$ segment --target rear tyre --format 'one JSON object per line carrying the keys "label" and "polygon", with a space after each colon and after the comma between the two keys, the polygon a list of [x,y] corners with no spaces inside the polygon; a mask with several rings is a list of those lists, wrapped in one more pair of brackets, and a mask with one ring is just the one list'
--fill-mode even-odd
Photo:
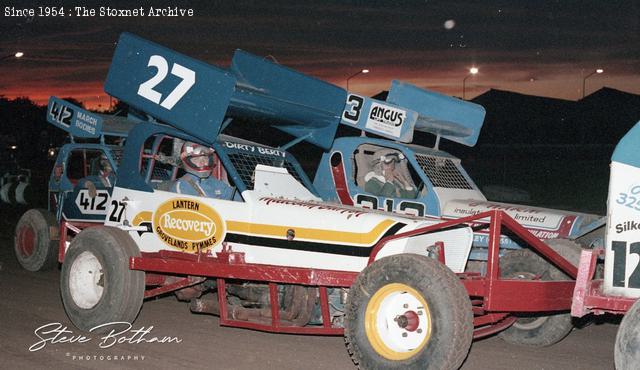
{"label": "rear tyre", "polygon": [[615,366],[617,370],[632,370],[637,369],[640,362],[640,299],[633,304],[633,306],[625,315],[620,325],[616,338],[614,353]]}
{"label": "rear tyre", "polygon": [[349,291],[345,327],[345,340],[352,359],[361,369],[456,369],[461,365],[468,353],[471,344],[473,331],[473,314],[467,292],[455,274],[445,266],[434,260],[423,256],[411,254],[401,254],[382,258],[364,269]]}
{"label": "rear tyre", "polygon": [[52,269],[57,266],[58,240],[52,240],[51,230],[57,226],[56,218],[49,211],[42,209],[30,209],[22,215],[15,229],[14,246],[14,251],[16,258],[22,267],[27,270],[33,272]]}
{"label": "rear tyre", "polygon": [[[125,231],[110,227],[90,227],[78,234],[71,243],[64,260],[61,275],[61,296],[66,313],[74,325],[83,331],[89,331],[99,325],[114,322],[133,322],[137,316],[141,307],[145,289],[144,272],[129,269],[129,258],[140,254],[136,244]],[[93,331],[98,333],[108,331],[107,327]]]}
{"label": "rear tyre", "polygon": [[[498,334],[500,338],[511,344],[542,347],[557,343],[569,334],[574,327],[570,313],[535,313],[523,315],[511,326]],[[554,267],[538,255],[527,249],[508,251],[500,260],[501,275],[506,278],[530,280],[538,277],[542,280],[569,280],[567,276],[559,270],[553,272]]]}
{"label": "rear tyre", "polygon": [[[563,257],[577,267],[579,266],[581,254],[583,248],[582,244],[572,240],[566,239],[550,239],[545,241],[546,244]],[[570,280],[571,278],[555,266],[550,266],[550,275],[552,280]],[[598,263],[594,274],[596,279],[601,279],[603,276],[603,263]]]}

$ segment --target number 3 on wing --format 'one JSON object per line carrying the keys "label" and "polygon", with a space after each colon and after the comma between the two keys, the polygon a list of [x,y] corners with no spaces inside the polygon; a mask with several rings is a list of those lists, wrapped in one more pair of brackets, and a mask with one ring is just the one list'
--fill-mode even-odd
{"label": "number 3 on wing", "polygon": [[364,98],[353,94],[349,94],[347,98],[345,110],[343,112],[343,117],[342,115],[343,120],[355,125],[358,121],[360,117],[361,110],[363,106],[364,102]]}
{"label": "number 3 on wing", "polygon": [[149,60],[147,67],[154,67],[158,70],[153,77],[140,85],[137,94],[169,110],[171,110],[175,105],[188,91],[195,83],[195,72],[179,64],[174,63],[171,70],[171,74],[182,79],[182,80],[161,103],[162,94],[154,89],[158,84],[164,80],[167,75],[168,69],[168,64],[165,58],[159,55],[152,55]]}

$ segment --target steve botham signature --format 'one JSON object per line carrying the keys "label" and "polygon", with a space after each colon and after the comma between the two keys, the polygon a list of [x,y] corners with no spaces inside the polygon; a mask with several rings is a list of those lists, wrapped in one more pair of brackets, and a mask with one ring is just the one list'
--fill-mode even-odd
{"label": "steve botham signature", "polygon": [[[163,343],[181,343],[183,340],[177,337],[167,336],[158,337],[149,335],[155,326],[141,327],[135,330],[129,322],[111,322],[96,326],[89,330],[90,334],[96,331],[107,332],[99,338],[98,346],[103,349],[112,347],[117,344]],[[34,330],[34,334],[38,337],[38,341],[29,347],[29,351],[33,352],[38,351],[44,348],[49,344],[76,343],[84,343],[92,341],[94,338],[80,334],[76,334],[60,323],[50,323],[41,326]]]}

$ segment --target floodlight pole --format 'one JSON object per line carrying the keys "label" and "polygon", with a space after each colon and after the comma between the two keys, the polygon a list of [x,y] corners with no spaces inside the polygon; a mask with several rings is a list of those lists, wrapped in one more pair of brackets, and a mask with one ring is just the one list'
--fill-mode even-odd
{"label": "floodlight pole", "polygon": [[346,80],[346,90],[349,91],[349,80],[359,75],[360,74],[366,74],[370,72],[369,69],[361,69],[361,70],[349,76]]}
{"label": "floodlight pole", "polygon": [[598,68],[585,77],[583,78],[582,91],[582,97],[584,100],[585,96],[586,82],[587,79],[595,74],[600,74],[604,72],[604,70],[599,68]]}
{"label": "floodlight pole", "polygon": [[466,100],[466,80],[470,77],[475,75],[479,72],[478,68],[474,67],[473,67],[469,69],[469,73],[467,74],[463,80],[462,97],[463,100]]}

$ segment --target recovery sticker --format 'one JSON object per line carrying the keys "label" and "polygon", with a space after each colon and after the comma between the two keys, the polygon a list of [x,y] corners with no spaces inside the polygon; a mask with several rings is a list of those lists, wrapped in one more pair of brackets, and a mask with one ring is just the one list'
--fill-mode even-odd
{"label": "recovery sticker", "polygon": [[163,203],[156,209],[153,215],[153,229],[157,236],[168,246],[186,252],[195,253],[199,251],[207,251],[222,242],[225,232],[225,225],[220,216],[214,209],[203,203],[195,200],[182,198],[174,198]]}

